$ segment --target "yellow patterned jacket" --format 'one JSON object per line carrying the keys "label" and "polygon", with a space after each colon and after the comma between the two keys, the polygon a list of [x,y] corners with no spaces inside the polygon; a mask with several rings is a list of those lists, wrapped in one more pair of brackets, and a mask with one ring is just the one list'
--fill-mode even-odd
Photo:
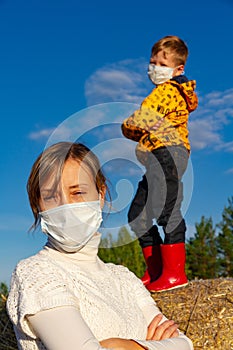
{"label": "yellow patterned jacket", "polygon": [[197,109],[198,101],[196,93],[194,92],[196,85],[196,81],[187,81],[181,84],[174,80],[170,80],[162,84],[159,84],[142,103],[139,109],[134,112],[131,116],[124,120],[122,127],[122,132],[125,137],[138,142],[137,149],[137,156],[140,152],[151,151],[163,146],[184,145],[190,152],[190,144],[188,138],[188,126],[187,128],[189,113]]}

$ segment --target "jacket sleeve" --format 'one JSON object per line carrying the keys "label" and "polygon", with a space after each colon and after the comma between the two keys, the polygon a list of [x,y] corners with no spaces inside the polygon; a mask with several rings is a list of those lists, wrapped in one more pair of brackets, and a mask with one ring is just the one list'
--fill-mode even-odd
{"label": "jacket sleeve", "polygon": [[143,136],[147,135],[153,130],[157,130],[164,121],[164,115],[158,112],[153,111],[146,107],[142,105],[140,109],[135,111],[129,118],[125,119],[121,127],[123,135],[127,138],[138,142]]}
{"label": "jacket sleeve", "polygon": [[124,120],[122,126],[122,132],[125,137],[138,142],[143,136],[147,135],[151,132],[152,128],[155,130],[160,127],[164,120],[165,109],[159,110],[159,106],[164,103],[164,99],[166,99],[166,94],[160,86],[152,90],[152,91],[142,102],[140,108],[134,112],[131,116]]}
{"label": "jacket sleeve", "polygon": [[122,125],[121,127],[123,135],[127,138],[137,142],[141,139],[141,137],[147,133],[143,124],[143,114],[141,110],[136,110],[131,116],[124,120]]}

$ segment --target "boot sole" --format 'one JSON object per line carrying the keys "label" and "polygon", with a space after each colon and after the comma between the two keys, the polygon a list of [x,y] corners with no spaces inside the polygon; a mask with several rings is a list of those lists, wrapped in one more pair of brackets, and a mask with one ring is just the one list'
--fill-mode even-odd
{"label": "boot sole", "polygon": [[188,285],[188,281],[187,283],[180,285],[175,286],[170,288],[158,290],[151,290],[149,289],[150,292],[155,293],[160,292],[167,291],[180,288],[184,287]]}

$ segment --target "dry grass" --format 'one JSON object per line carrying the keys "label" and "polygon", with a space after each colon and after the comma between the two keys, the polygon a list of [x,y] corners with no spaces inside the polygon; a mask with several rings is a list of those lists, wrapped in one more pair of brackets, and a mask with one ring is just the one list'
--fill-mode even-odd
{"label": "dry grass", "polygon": [[17,344],[13,330],[12,324],[11,323],[6,312],[5,303],[6,305],[6,298],[5,296],[0,294],[0,350],[14,350],[18,349]]}
{"label": "dry grass", "polygon": [[221,278],[219,279],[191,281],[187,287],[151,294],[164,314],[178,323],[180,329],[188,336],[192,339],[195,350],[233,350],[233,278]]}
{"label": "dry grass", "polygon": [[[191,281],[187,287],[157,293],[153,293],[152,296],[155,300],[162,311],[167,317],[173,319],[179,324],[179,328],[193,340],[195,350],[233,350],[233,278],[223,279],[203,280]],[[16,342],[12,327],[5,310],[5,298],[0,296],[0,350],[17,350]]]}

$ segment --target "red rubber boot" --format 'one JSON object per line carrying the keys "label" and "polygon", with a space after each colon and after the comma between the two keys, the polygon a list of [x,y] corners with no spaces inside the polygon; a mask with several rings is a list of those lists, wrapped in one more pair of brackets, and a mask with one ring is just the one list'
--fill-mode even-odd
{"label": "red rubber boot", "polygon": [[168,290],[184,286],[188,284],[188,280],[185,273],[185,264],[186,256],[185,247],[185,243],[179,243],[175,244],[161,244],[161,251],[163,268],[161,276],[155,281],[146,285],[147,289],[152,292],[157,292],[161,291]]}
{"label": "red rubber boot", "polygon": [[141,279],[144,285],[146,285],[156,280],[160,275],[162,271],[162,262],[161,258],[160,245],[157,245],[153,246],[149,246],[142,248],[143,255],[147,266],[147,268],[144,274]]}

